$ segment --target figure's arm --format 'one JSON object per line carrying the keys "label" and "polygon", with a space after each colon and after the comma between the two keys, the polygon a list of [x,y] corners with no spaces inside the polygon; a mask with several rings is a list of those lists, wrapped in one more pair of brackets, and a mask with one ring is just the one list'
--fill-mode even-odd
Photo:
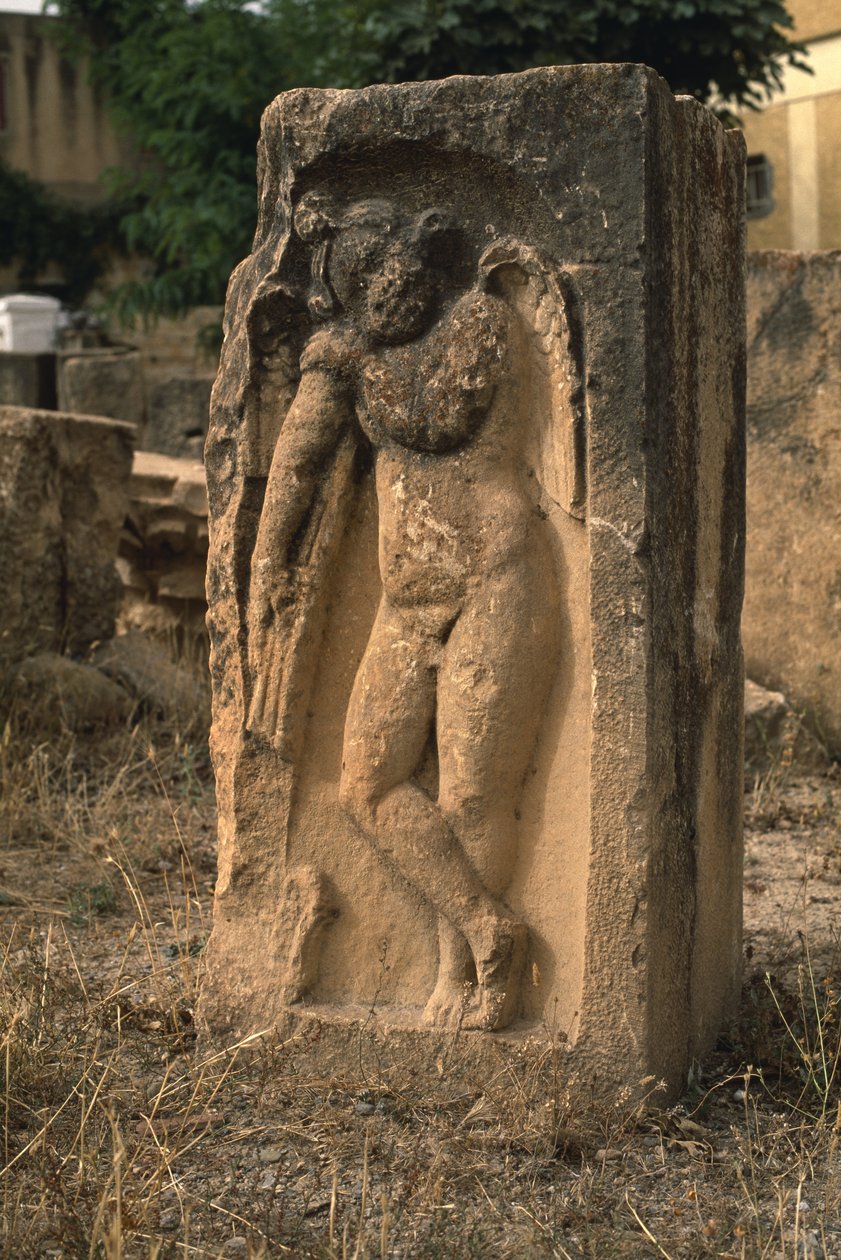
{"label": "figure's arm", "polygon": [[453,310],[448,324],[449,344],[443,359],[424,390],[422,411],[414,421],[422,430],[425,412],[430,418],[428,449],[439,452],[461,445],[477,430],[489,408],[497,385],[505,369],[509,340],[509,319],[506,304],[494,296],[475,292],[464,295]]}
{"label": "figure's arm", "polygon": [[310,508],[325,464],[349,422],[352,411],[348,388],[341,378],[320,366],[303,372],[297,392],[283,423],[274,452],[251,565],[250,614],[253,624],[264,625],[291,599],[290,547]]}

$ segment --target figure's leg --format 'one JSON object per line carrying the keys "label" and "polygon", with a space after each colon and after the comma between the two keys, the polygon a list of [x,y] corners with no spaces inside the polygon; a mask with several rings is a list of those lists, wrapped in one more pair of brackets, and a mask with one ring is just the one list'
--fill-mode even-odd
{"label": "figure's leg", "polygon": [[[497,575],[480,588],[455,625],[444,651],[438,677],[437,739],[439,762],[439,806],[481,881],[494,898],[500,897],[509,883],[516,858],[518,809],[523,785],[557,663],[559,647],[557,605],[544,571],[524,565],[516,572]],[[487,965],[476,955],[479,996],[478,1024],[502,1026],[515,1014],[519,978],[514,973],[518,959],[512,956],[509,974],[498,960]]]}
{"label": "figure's leg", "polygon": [[439,915],[438,930],[439,957],[437,981],[424,1010],[424,1022],[439,1025],[470,1025],[468,1011],[474,997],[476,974],[472,951],[464,934],[443,915]]}
{"label": "figure's leg", "polygon": [[346,808],[380,850],[469,944],[472,954],[490,966],[516,949],[520,928],[486,890],[437,805],[412,779],[420,763],[434,717],[437,664],[441,649],[439,641],[412,627],[406,616],[383,600],[354,684],[346,720],[340,797]]}

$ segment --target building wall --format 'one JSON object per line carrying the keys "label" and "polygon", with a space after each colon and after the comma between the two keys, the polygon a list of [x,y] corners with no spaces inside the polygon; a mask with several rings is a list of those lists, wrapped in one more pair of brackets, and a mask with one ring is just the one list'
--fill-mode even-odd
{"label": "building wall", "polygon": [[75,64],[62,57],[50,33],[54,18],[0,13],[0,69],[3,97],[0,113],[0,159],[47,185],[54,192],[77,201],[90,202],[103,195],[98,180],[102,170],[128,157],[125,145],[116,138],[100,98],[89,85],[85,63]]}
{"label": "building wall", "polygon": [[795,37],[803,42],[827,36],[841,31],[841,8],[837,0],[790,0],[787,6],[795,22]]}
{"label": "building wall", "polygon": [[760,217],[748,217],[748,247],[754,249],[774,248],[808,250],[841,248],[841,175],[838,158],[841,129],[841,3],[837,0],[789,0],[789,8],[795,21],[795,36],[808,44],[808,63],[814,73],[788,68],[784,76],[784,91],[759,112],[747,112],[742,119],[749,157],[765,156],[770,164],[774,209]]}

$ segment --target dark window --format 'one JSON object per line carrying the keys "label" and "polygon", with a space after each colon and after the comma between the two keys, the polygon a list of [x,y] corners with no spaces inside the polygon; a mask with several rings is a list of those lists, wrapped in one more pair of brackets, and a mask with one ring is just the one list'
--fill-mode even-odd
{"label": "dark window", "polygon": [[8,94],[8,60],[0,55],[0,135],[4,134],[8,128],[7,102]]}
{"label": "dark window", "polygon": [[773,168],[767,157],[761,154],[748,156],[746,167],[746,212],[748,218],[761,218],[770,214],[774,209],[773,188]]}

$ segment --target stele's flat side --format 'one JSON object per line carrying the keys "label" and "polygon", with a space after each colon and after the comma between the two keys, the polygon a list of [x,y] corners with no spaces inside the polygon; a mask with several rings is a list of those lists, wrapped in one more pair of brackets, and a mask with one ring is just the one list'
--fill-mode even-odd
{"label": "stele's flat side", "polygon": [[597,1092],[658,1076],[674,1091],[737,1009],[741,948],[742,663],[739,636],[744,560],[744,343],[743,143],[694,100],[674,98],[655,73],[641,66],[576,66],[352,91],[298,90],[279,96],[265,112],[259,151],[259,222],[252,253],[232,275],[206,452],[211,530],[208,589],[214,695],[212,746],[219,804],[219,874],[200,1013],[204,1028],[221,1037],[317,1029],[312,1053],[340,1059],[361,1029],[379,1029],[378,1064],[411,1048],[433,1065],[457,1037],[474,1067],[529,1044],[562,1046],[565,1077]]}

